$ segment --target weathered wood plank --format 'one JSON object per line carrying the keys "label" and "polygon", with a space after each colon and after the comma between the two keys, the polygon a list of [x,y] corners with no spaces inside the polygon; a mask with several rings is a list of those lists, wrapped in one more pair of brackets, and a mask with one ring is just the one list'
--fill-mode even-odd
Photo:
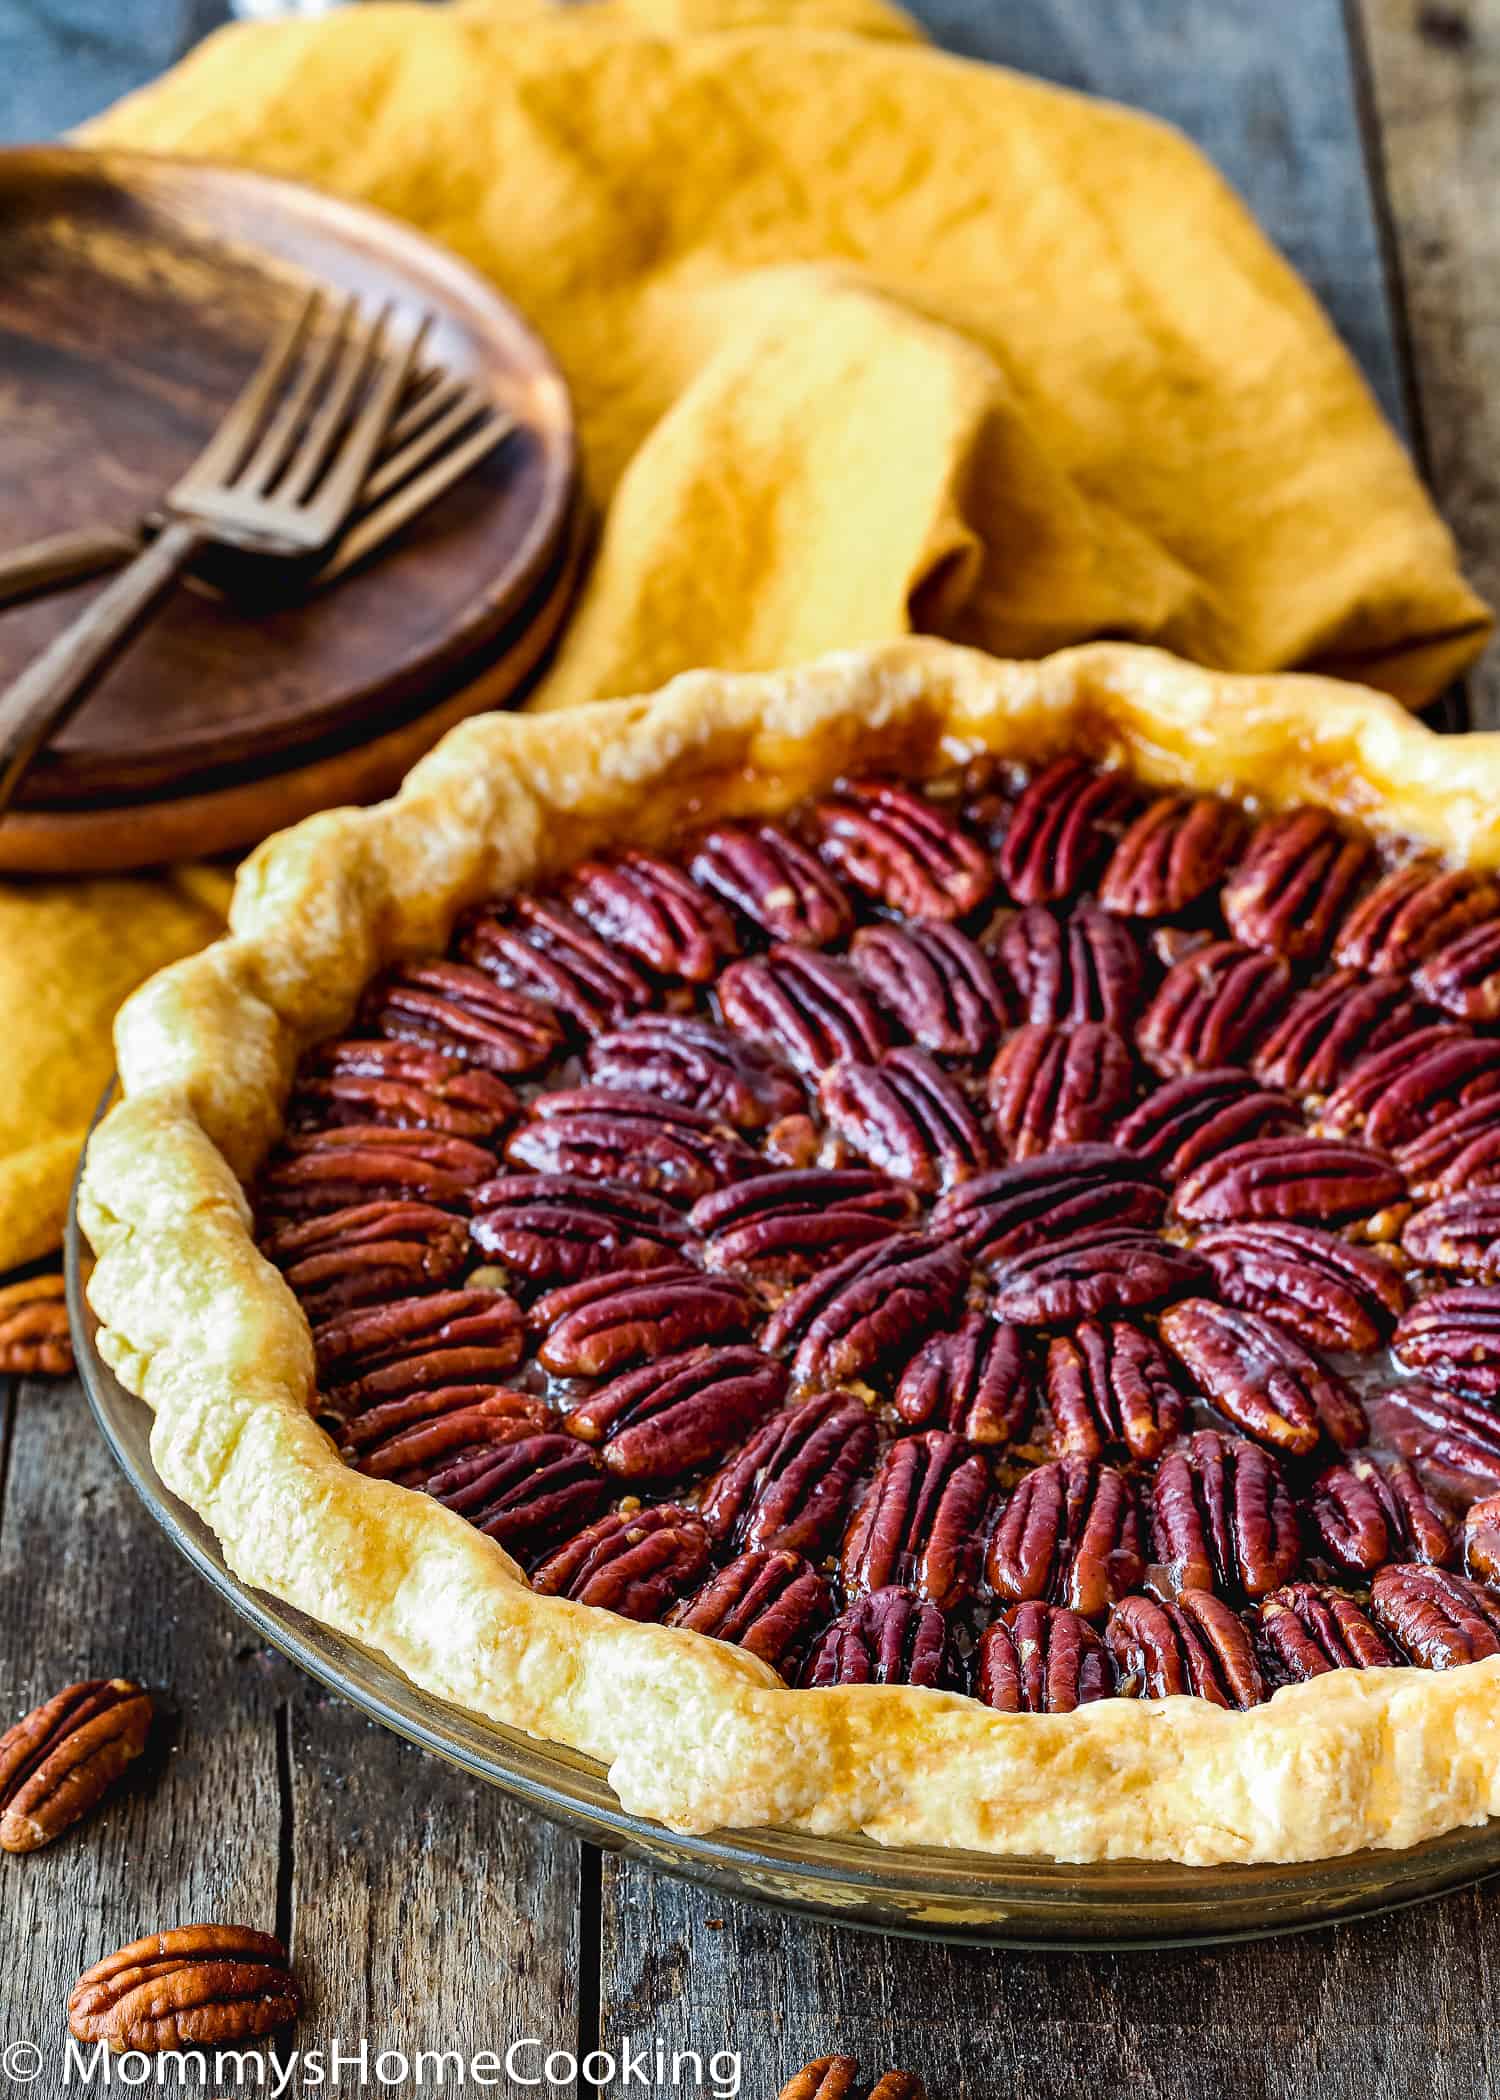
{"label": "weathered wood plank", "polygon": [[6,1951],[0,1972],[8,2038],[36,2041],[60,2073],[67,1990],[84,1965],[147,1931],[220,1918],[274,1928],[277,1910],[279,1830],[275,1711],[287,1685],[146,1519],[101,1442],[79,1387],[37,1384],[19,1389],[0,1526],[0,1711],[8,1720],[71,1681],[92,1675],[130,1674],[169,1695],[171,1715],[124,1788],[88,1822],[37,1855],[2,1861]]}
{"label": "weathered wood plank", "polygon": [[548,2047],[574,2047],[579,1959],[579,1847],[466,1776],[399,1739],[293,1671],[284,1707],[290,1777],[293,1930],[299,1974],[312,1999],[298,2042],[391,2049],[413,2059],[418,2051],[504,2052],[514,2037],[541,2037]]}
{"label": "weathered wood plank", "polygon": [[98,0],[7,0],[0,8],[0,141],[34,140],[52,136],[96,114],[109,103],[171,65],[205,35],[230,17],[228,0]]}
{"label": "weathered wood plank", "polygon": [[668,2048],[739,2048],[746,2096],[772,2095],[797,2063],[835,2049],[855,2054],[871,2072],[898,2062],[923,2074],[934,2100],[986,2100],[1021,2092],[1030,2100],[1076,2100],[1081,2093],[1128,2092],[1134,2100],[1360,2100],[1375,2092],[1465,2100],[1500,2092],[1500,2046],[1486,2015],[1493,1993],[1500,1887],[1461,1894],[1418,1910],[1275,1943],[1143,1953],[1074,1955],[957,1949],[869,1937],[723,1902],[652,1873],[605,1859],[605,2035],[654,2031]]}
{"label": "weathered wood plank", "polygon": [[0,2039],[34,2039],[50,2053],[63,2049],[65,1993],[83,1965],[142,1933],[178,1923],[225,1919],[284,1931],[309,2000],[297,2044],[397,2050],[504,2048],[515,2034],[573,2045],[578,1967],[579,1848],[559,1834],[368,1721],[258,1642],[160,1536],[110,1459],[75,1385],[21,1388],[0,1513],[0,1714],[8,1719],[76,1677],[126,1672],[159,1689],[174,1718],[117,1799],[50,1850],[1,1864],[7,1949],[0,1970]]}
{"label": "weathered wood plank", "polygon": [[[1500,602],[1500,223],[1495,188],[1500,162],[1500,4],[1495,0],[1363,0],[1363,16],[1415,366],[1429,477],[1440,509],[1455,530],[1469,575],[1492,602]],[[1500,728],[1500,645],[1493,645],[1469,681],[1474,725]]]}

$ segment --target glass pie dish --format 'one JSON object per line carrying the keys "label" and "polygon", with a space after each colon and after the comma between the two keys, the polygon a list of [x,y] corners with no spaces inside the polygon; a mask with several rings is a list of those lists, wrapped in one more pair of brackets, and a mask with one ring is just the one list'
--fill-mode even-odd
{"label": "glass pie dish", "polygon": [[599,1761],[473,1716],[423,1692],[382,1659],[233,1576],[209,1527],[162,1485],[150,1458],[151,1409],[126,1391],[96,1350],[97,1321],[82,1291],[87,1254],[74,1209],[69,1216],[66,1244],[68,1295],[79,1372],[99,1429],[140,1500],[177,1549],[256,1634],[370,1717],[588,1841],[726,1894],[873,1931],[975,1944],[1043,1948],[1158,1946],[1252,1938],[1301,1930],[1420,1902],[1500,1871],[1500,1820],[1451,1832],[1402,1851],[1371,1850],[1336,1859],[1287,1865],[1201,1868],[1151,1861],[1079,1865],[767,1830],[688,1836],[624,1811]]}

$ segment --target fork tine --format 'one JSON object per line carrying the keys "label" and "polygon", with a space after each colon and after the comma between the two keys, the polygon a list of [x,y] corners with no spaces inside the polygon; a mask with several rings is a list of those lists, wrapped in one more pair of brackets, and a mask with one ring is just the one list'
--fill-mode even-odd
{"label": "fork tine", "polygon": [[287,389],[251,457],[237,470],[235,484],[248,493],[264,493],[286,464],[309,409],[326,384],[329,375],[346,342],[357,315],[358,301],[352,294],[342,303],[334,328],[323,340],[312,344],[293,385]]}
{"label": "fork tine", "polygon": [[381,461],[397,452],[430,421],[449,407],[453,400],[469,388],[470,382],[459,375],[447,373],[436,367],[426,367],[414,374],[407,390],[407,399],[388,430],[379,456]]}
{"label": "fork tine", "polygon": [[451,390],[454,396],[446,410],[397,450],[386,450],[361,487],[360,505],[367,508],[382,500],[480,416],[495,409],[493,401],[474,386],[461,381]]}
{"label": "fork tine", "polygon": [[375,550],[469,471],[519,427],[516,419],[498,410],[457,447],[440,455],[424,472],[366,513],[342,539],[331,559],[318,570],[319,587],[338,578]]}
{"label": "fork tine", "polygon": [[305,430],[278,489],[279,501],[302,502],[327,464],[349,412],[381,352],[392,309],[387,302],[371,324],[352,327],[342,347],[342,353],[329,390]]}
{"label": "fork tine", "polygon": [[[368,395],[344,435],[309,509],[326,520],[331,530],[344,521],[354,504],[384,437],[418,355],[429,324],[425,316],[398,354],[377,358],[373,343],[364,364],[375,374]],[[387,317],[383,316],[375,335],[382,338]]]}
{"label": "fork tine", "polygon": [[285,324],[216,431],[182,479],[184,486],[201,477],[216,483],[229,482],[252,447],[267,412],[322,306],[322,294],[316,286],[308,290],[297,313]]}

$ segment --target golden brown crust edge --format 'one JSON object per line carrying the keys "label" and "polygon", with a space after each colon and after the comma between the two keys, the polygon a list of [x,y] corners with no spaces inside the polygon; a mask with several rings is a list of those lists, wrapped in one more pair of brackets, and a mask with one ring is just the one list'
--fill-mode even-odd
{"label": "golden brown crust edge", "polygon": [[124,1095],[91,1142],[81,1197],[82,1222],[98,1257],[90,1289],[107,1361],[156,1410],[152,1455],[164,1483],[212,1526],[235,1573],[390,1659],[428,1693],[603,1759],[625,1808],[686,1831],[770,1825],[1072,1860],[1155,1858],[1200,1864],[1308,1859],[1415,1841],[1500,1812],[1500,1658],[1450,1672],[1334,1672],[1240,1716],[1188,1699],[1102,1702],[1068,1716],[1002,1716],[963,1696],[889,1686],[792,1692],[740,1649],[532,1594],[502,1550],[429,1498],[348,1470],[307,1412],[314,1374],[308,1328],[289,1290],[254,1248],[241,1186],[275,1134],[295,1056],[346,1019],[367,976],[387,961],[440,946],[463,905],[558,871],[587,847],[611,840],[663,841],[706,814],[785,807],[855,763],[932,770],[983,749],[1034,759],[1068,747],[1125,757],[1148,779],[1242,792],[1271,804],[1307,797],[1486,865],[1500,865],[1500,736],[1439,740],[1379,694],[1321,679],[1209,674],[1153,650],[1099,643],[1031,663],[1002,663],[937,642],[908,641],[767,675],[688,674],[654,696],[547,715],[477,717],[451,733],[387,805],[322,815],[263,845],[240,876],[228,939],[156,977],[121,1012],[116,1042]]}

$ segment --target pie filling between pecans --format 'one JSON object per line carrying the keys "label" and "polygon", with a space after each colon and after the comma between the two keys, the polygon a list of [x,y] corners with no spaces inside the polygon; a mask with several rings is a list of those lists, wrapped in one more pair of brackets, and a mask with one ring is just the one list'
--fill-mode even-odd
{"label": "pie filling between pecans", "polygon": [[1263,813],[1066,756],[1035,768],[981,757],[920,784],[855,773],[776,820],[706,822],[671,857],[630,849],[581,859],[557,882],[465,911],[446,950],[375,977],[347,1028],[300,1059],[278,1143],[252,1188],[257,1241],[306,1309],[317,1356],[320,1416],[350,1468],[433,1498],[505,1548],[539,1593],[739,1644],[794,1686],[898,1684],[959,1690],[1003,1712],[1064,1713],[1098,1700],[1177,1694],[1248,1710],[1286,1683],[1372,1666],[1444,1671],[1500,1654],[1500,881],[1308,806]]}

